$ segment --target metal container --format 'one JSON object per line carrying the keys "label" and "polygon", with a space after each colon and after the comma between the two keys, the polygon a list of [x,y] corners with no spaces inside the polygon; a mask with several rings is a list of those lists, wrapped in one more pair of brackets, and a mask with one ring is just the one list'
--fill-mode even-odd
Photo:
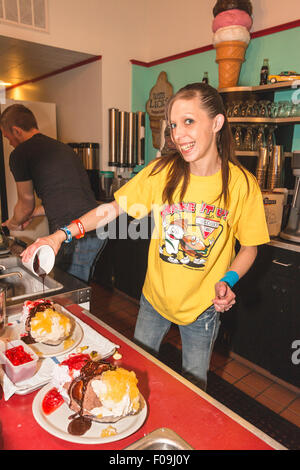
{"label": "metal container", "polygon": [[7,323],[6,304],[6,288],[0,287],[0,334],[2,334],[6,327]]}
{"label": "metal container", "polygon": [[80,152],[80,143],[68,143],[68,144],[73,150],[78,156]]}
{"label": "metal container", "polygon": [[83,164],[86,170],[99,170],[100,166],[99,155],[99,144],[97,143],[87,142],[85,143],[81,143],[80,146]]}
{"label": "metal container", "polygon": [[130,112],[128,114],[128,166],[132,168],[136,165],[136,141],[137,121],[137,117],[136,113]]}
{"label": "metal container", "polygon": [[267,175],[267,189],[271,189],[278,188],[282,187],[283,177],[283,172],[284,154],[282,146],[277,145],[273,147],[273,149],[270,158]]}
{"label": "metal container", "polygon": [[137,114],[137,165],[143,165],[145,162],[145,112],[138,111],[136,114]]}
{"label": "metal container", "polygon": [[154,450],[173,451],[194,450],[184,439],[179,436],[176,432],[169,428],[159,428],[146,435],[140,439],[124,449],[125,450],[130,450],[134,451],[139,450]]}
{"label": "metal container", "polygon": [[127,145],[128,137],[128,112],[122,111],[120,111],[119,116],[119,166],[123,167],[127,167],[128,165],[127,154],[128,156],[128,149]]}
{"label": "metal container", "polygon": [[268,165],[269,156],[269,152],[267,147],[260,147],[259,152],[256,170],[256,177],[259,185],[261,189],[265,189],[266,185],[266,177]]}
{"label": "metal container", "polygon": [[115,166],[115,167],[119,166],[119,147],[118,143],[119,127],[119,110],[116,108],[110,108],[109,111],[109,160],[108,165],[111,166]]}
{"label": "metal container", "polygon": [[99,197],[100,201],[103,201],[108,202],[113,200],[113,188],[114,172],[110,171],[100,171],[99,173],[100,187]]}
{"label": "metal container", "polygon": [[82,156],[82,151],[81,144],[79,143],[68,143],[68,144],[78,156],[81,160],[82,161],[83,161]]}

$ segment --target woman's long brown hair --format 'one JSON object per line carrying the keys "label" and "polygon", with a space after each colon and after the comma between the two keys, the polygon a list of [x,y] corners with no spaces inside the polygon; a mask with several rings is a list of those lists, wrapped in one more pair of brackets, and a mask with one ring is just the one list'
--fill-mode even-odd
{"label": "woman's long brown hair", "polygon": [[[202,83],[194,83],[181,88],[169,101],[166,106],[166,124],[170,126],[170,116],[172,107],[174,102],[179,99],[183,99],[190,100],[195,98],[199,98],[199,106],[203,109],[207,111],[209,117],[212,119],[219,114],[224,115],[224,123],[221,129],[217,134],[216,139],[217,148],[221,161],[222,187],[221,194],[216,198],[220,201],[223,196],[226,207],[229,201],[229,180],[230,176],[229,163],[230,162],[239,167],[245,176],[249,190],[249,182],[245,171],[235,155],[234,144],[230,127],[223,104],[223,100],[217,90],[209,85]],[[156,174],[169,165],[170,165],[166,184],[162,196],[163,202],[173,203],[174,192],[182,181],[180,196],[182,202],[190,180],[190,173],[189,164],[184,160],[179,152],[176,150],[165,156],[158,158],[151,171],[150,176]]]}

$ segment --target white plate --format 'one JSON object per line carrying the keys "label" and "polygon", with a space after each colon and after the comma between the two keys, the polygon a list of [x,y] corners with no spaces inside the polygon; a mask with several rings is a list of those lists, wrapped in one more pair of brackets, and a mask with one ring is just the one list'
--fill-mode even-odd
{"label": "white plate", "polygon": [[[58,311],[69,317],[73,325],[73,330],[71,334],[66,341],[73,340],[73,343],[67,348],[64,347],[64,340],[60,345],[56,346],[47,345],[42,343],[32,343],[29,345],[40,358],[52,357],[61,355],[69,352],[75,348],[79,344],[83,337],[84,333],[82,327],[66,309],[58,304],[54,304],[54,308]],[[21,313],[17,315],[12,317],[5,331],[5,336],[9,337],[12,339],[21,339],[21,335],[24,334],[24,328],[23,324],[19,321],[21,317]]]}
{"label": "white plate", "polygon": [[36,420],[41,427],[54,436],[69,442],[84,444],[103,444],[123,439],[134,433],[141,427],[145,420],[147,415],[147,406],[145,401],[141,394],[141,401],[142,405],[141,409],[136,415],[128,416],[111,425],[116,429],[117,433],[116,435],[103,438],[101,435],[102,430],[108,427],[111,423],[100,423],[92,422],[91,428],[82,436],[77,436],[69,434],[67,429],[70,422],[69,417],[75,413],[68,407],[66,403],[62,405],[50,415],[45,415],[42,409],[42,402],[45,395],[53,386],[48,384],[40,390],[34,398],[32,407],[33,415]]}
{"label": "white plate", "polygon": [[83,330],[81,326],[76,321],[72,320],[75,324],[72,334],[65,340],[68,342],[73,339],[73,343],[67,348],[64,347],[64,341],[60,344],[56,346],[47,345],[42,343],[33,343],[29,346],[42,358],[57,356],[67,353],[75,348],[79,344],[83,337]]}

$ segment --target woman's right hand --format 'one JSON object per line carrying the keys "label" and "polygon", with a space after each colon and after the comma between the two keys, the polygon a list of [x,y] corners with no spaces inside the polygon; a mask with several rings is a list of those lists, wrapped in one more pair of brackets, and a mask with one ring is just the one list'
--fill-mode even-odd
{"label": "woman's right hand", "polygon": [[65,235],[63,231],[58,231],[46,237],[38,238],[34,243],[30,245],[21,253],[21,257],[23,262],[28,262],[32,257],[37,248],[43,245],[49,245],[53,250],[56,256],[58,252],[62,243],[65,239]]}

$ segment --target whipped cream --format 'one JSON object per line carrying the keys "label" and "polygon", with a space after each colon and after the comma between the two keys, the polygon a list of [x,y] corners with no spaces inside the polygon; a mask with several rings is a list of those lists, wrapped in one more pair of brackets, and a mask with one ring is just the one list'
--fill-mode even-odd
{"label": "whipped cream", "polygon": [[121,399],[117,401],[110,397],[110,389],[109,385],[105,383],[105,380],[99,379],[92,380],[91,385],[93,390],[101,402],[101,406],[91,409],[90,413],[96,416],[101,417],[111,416],[115,417],[124,416],[138,412],[139,406],[139,393],[136,394],[132,400],[130,396],[131,394],[130,388],[133,386],[128,383],[126,387],[126,390]]}
{"label": "whipped cream", "polygon": [[53,368],[52,375],[51,384],[56,387],[59,392],[68,403],[70,399],[67,391],[67,387],[64,385],[70,383],[80,375],[80,370],[75,370],[74,368],[71,372],[67,365],[55,364]]}
{"label": "whipped cream", "polygon": [[37,342],[56,342],[66,337],[70,334],[71,328],[71,324],[70,319],[66,321],[66,317],[59,313],[51,310],[47,309],[43,312],[37,312],[35,316],[31,320],[31,328],[30,332],[33,339]]}

